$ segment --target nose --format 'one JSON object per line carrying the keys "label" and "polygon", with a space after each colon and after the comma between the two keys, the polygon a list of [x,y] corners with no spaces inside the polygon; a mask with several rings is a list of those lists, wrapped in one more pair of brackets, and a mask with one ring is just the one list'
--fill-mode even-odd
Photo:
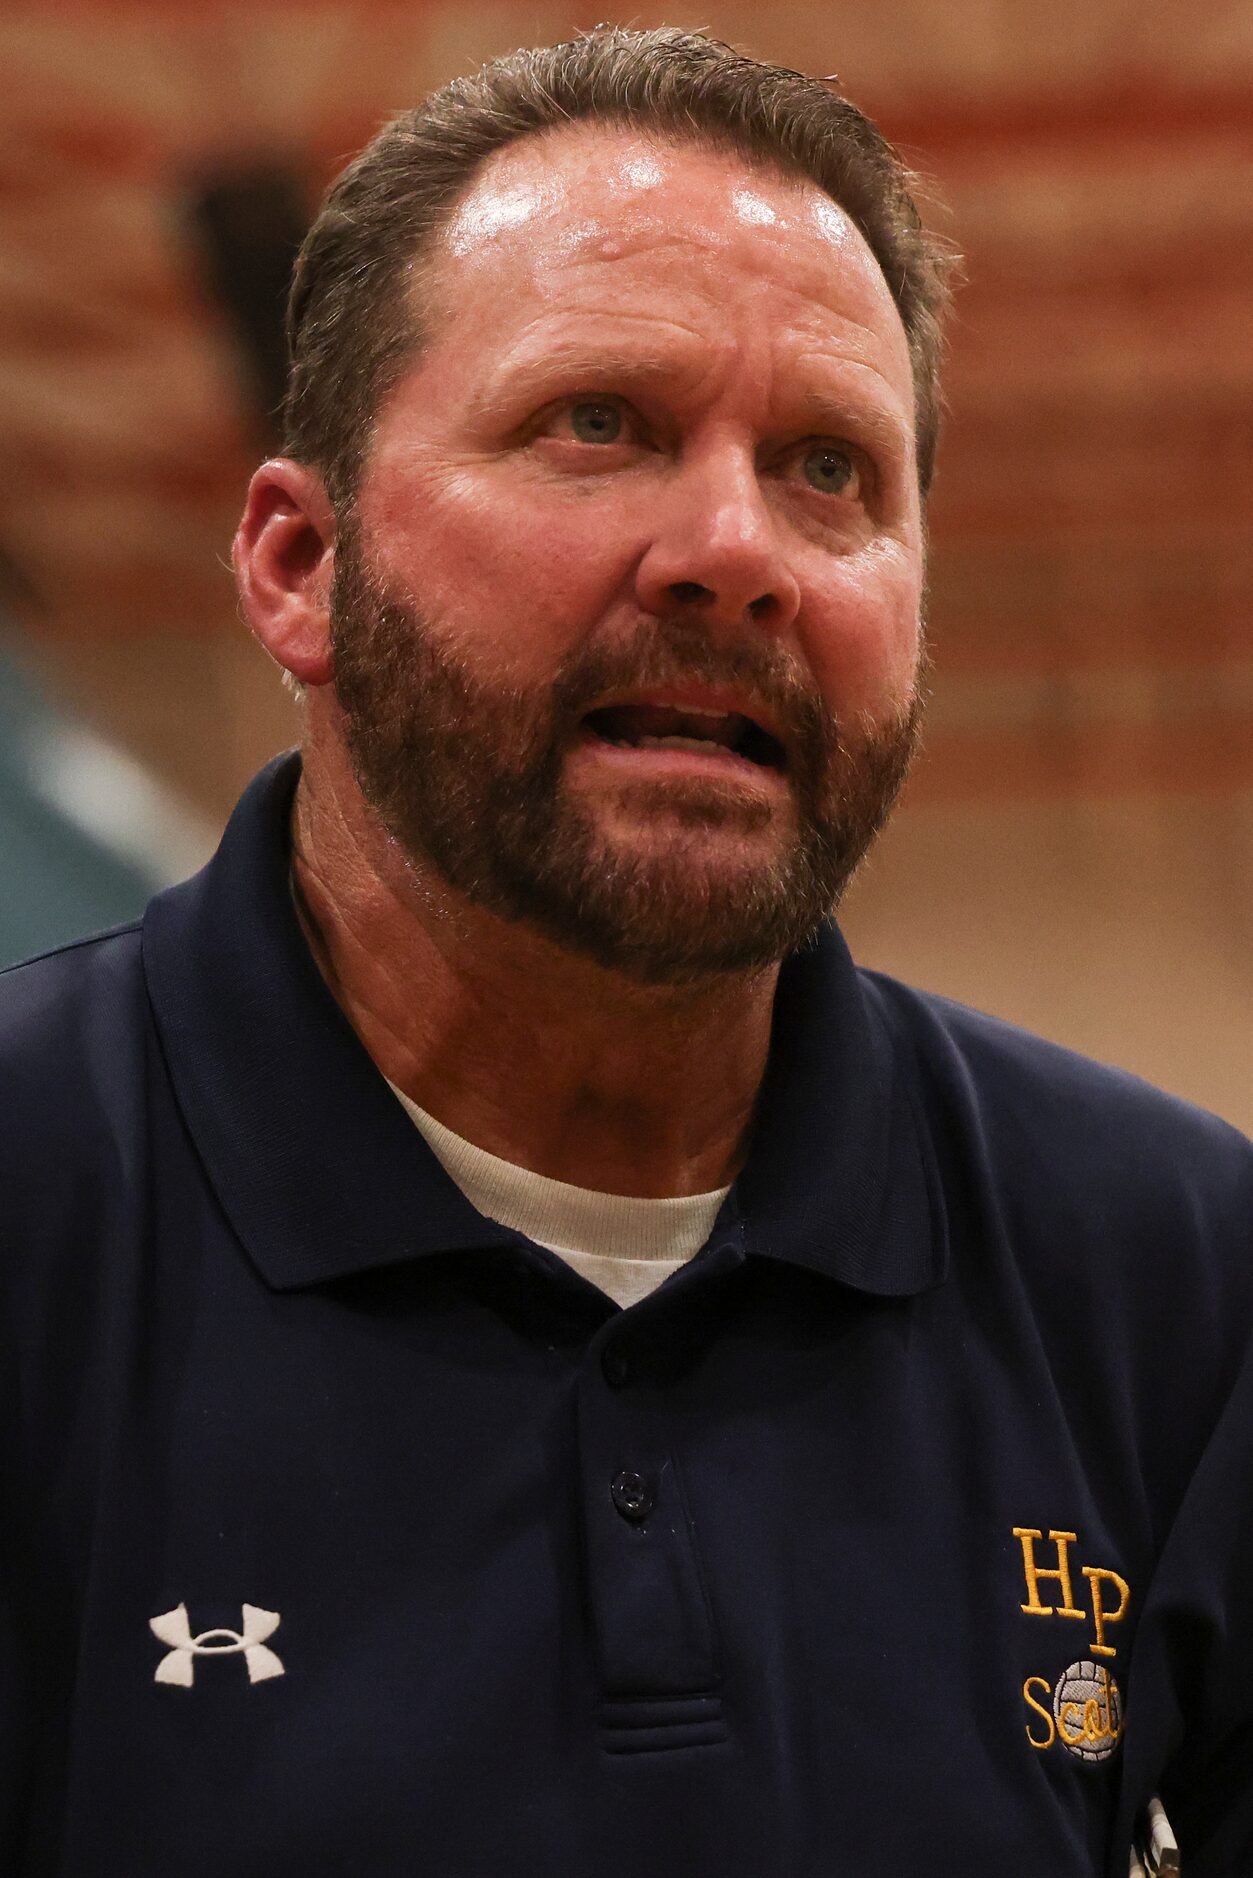
{"label": "nose", "polygon": [[659,494],[655,532],[636,570],[637,599],[643,611],[661,617],[679,612],[697,614],[711,626],[741,626],[749,622],[775,633],[790,626],[800,608],[800,588],[789,563],[778,523],[763,496],[756,466],[749,452],[723,446],[678,466]]}

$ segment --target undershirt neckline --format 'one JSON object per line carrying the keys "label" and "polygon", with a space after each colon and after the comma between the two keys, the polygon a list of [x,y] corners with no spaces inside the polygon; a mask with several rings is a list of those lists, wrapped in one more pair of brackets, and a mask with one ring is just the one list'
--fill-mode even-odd
{"label": "undershirt neckline", "polygon": [[696,1195],[657,1199],[604,1193],[555,1180],[503,1159],[462,1138],[389,1083],[395,1095],[451,1178],[480,1213],[548,1248],[624,1306],[652,1290],[704,1246],[730,1186]]}

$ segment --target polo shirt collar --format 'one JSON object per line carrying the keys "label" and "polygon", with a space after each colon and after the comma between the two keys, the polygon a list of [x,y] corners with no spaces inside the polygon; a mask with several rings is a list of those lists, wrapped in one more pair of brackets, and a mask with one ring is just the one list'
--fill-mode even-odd
{"label": "polo shirt collar", "polygon": [[[266,1281],[276,1289],[296,1288],[434,1253],[517,1242],[517,1235],[480,1216],[438,1162],[393,1095],[326,986],[299,926],[289,887],[290,809],[299,773],[298,755],[269,764],[244,794],[210,863],[199,875],[153,899],[143,921],[143,959],[157,1027],[180,1109],[222,1208]],[[871,1293],[902,1296],[939,1282],[947,1265],[944,1216],[928,1138],[917,1122],[892,1039],[833,925],[781,971],[772,1047],[749,1159],[723,1212],[750,1252],[798,1263]]]}

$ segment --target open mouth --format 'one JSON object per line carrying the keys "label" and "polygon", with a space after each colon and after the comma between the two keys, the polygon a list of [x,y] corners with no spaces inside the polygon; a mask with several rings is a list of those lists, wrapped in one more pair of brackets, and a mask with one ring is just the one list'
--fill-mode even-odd
{"label": "open mouth", "polygon": [[738,713],[649,704],[623,704],[590,711],[583,722],[596,738],[615,747],[684,751],[716,758],[737,757],[760,768],[782,771],[786,767],[784,749],[777,739],[748,716]]}

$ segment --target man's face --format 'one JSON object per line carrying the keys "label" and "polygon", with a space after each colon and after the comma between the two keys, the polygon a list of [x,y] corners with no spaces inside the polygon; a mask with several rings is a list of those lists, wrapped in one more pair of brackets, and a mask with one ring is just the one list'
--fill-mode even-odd
{"label": "man's face", "polygon": [[337,540],[333,609],[336,685],[346,740],[364,796],[412,860],[476,903],[647,982],[679,982],[770,965],[813,933],[876,833],[907,766],[916,727],[922,564],[910,363],[901,321],[874,258],[850,222],[817,187],[750,170],[734,158],[605,129],[578,128],[501,151],[461,203],[423,276],[434,336],[382,408],[354,507]]}

